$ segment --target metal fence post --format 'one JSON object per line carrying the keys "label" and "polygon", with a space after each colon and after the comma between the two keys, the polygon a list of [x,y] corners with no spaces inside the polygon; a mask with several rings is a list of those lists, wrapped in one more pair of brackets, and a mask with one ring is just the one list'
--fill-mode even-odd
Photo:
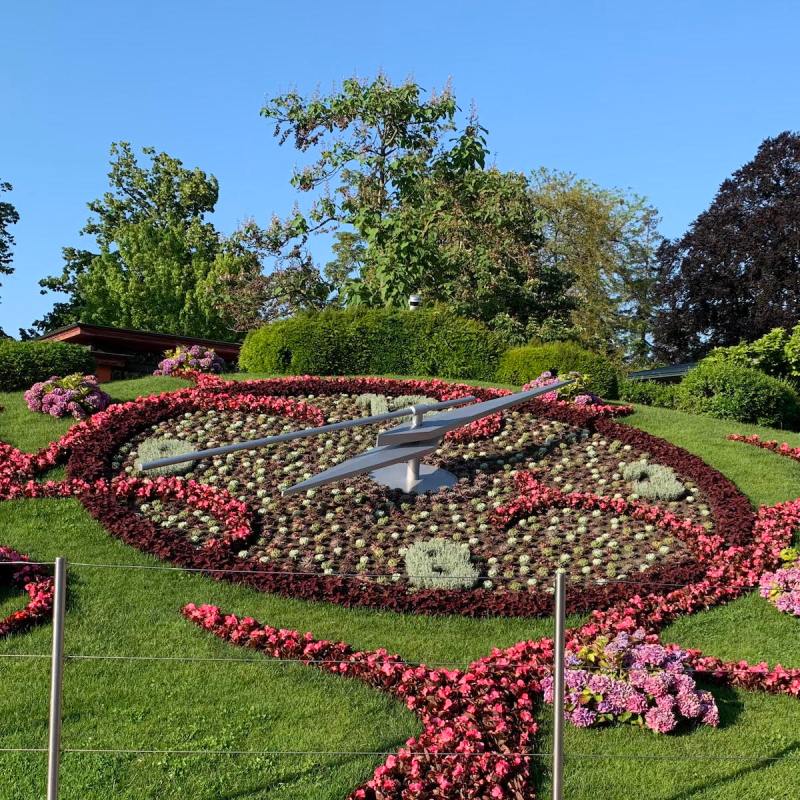
{"label": "metal fence post", "polygon": [[55,588],[53,610],[53,623],[49,723],[47,784],[47,800],[58,800],[59,767],[61,747],[61,717],[64,650],[64,629],[66,586],[66,558],[58,557],[55,562]]}
{"label": "metal fence post", "polygon": [[563,800],[563,746],[564,724],[564,696],[565,690],[564,679],[565,632],[566,575],[563,569],[557,569],[555,577],[555,627],[553,643],[554,651],[554,665],[553,684],[554,694],[553,711],[554,715],[553,732],[552,800]]}

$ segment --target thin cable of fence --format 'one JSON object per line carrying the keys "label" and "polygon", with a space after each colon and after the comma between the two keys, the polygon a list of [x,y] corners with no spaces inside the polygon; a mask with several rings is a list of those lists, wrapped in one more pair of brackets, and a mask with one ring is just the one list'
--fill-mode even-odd
{"label": "thin cable of fence", "polygon": [[[371,659],[367,657],[331,659],[273,658],[262,651],[254,650],[254,658],[222,657],[160,656],[137,656],[78,654],[66,654],[64,660],[85,661],[134,662],[159,662],[191,664],[195,663],[218,664],[248,664],[262,666],[283,666],[293,664],[309,666],[342,665],[357,665],[365,663],[371,663]],[[461,662],[420,662],[406,660],[398,657],[395,664],[411,668],[421,667],[432,670],[448,670],[465,671],[475,662],[491,657],[491,655],[479,655],[472,659]],[[607,674],[608,670],[602,666],[587,664],[567,666],[566,670],[570,672],[593,672]],[[50,654],[0,653],[0,658],[49,659]],[[507,669],[514,669],[518,666],[512,663],[507,665]]]}
{"label": "thin cable of fence", "polygon": [[[95,562],[70,562],[70,567],[110,569],[125,569],[149,571],[168,571],[198,573],[233,574],[260,576],[316,577],[321,578],[336,577],[354,579],[377,578],[390,578],[401,573],[362,573],[299,571],[287,570],[237,569],[229,568],[156,565],[114,564]],[[508,577],[500,575],[468,575],[460,576],[447,574],[446,579],[464,579],[502,581],[522,580],[520,577]],[[592,585],[601,588],[621,584],[640,586],[643,582],[625,578],[623,579],[609,579],[603,583],[596,583]],[[647,581],[647,588],[684,588],[692,582],[678,583],[655,581]],[[423,578],[430,579],[429,575],[421,576],[405,574],[401,576],[406,579]]]}
{"label": "thin cable of fence", "polygon": [[[82,748],[64,747],[62,753],[90,755],[132,755],[229,756],[296,757],[337,756],[389,757],[398,751],[381,750],[240,750],[157,748]],[[800,756],[776,756],[767,754],[749,753],[710,755],[677,754],[583,753],[564,752],[564,759],[687,762],[706,762],[779,761],[800,762]],[[551,758],[552,752],[519,752],[494,750],[472,752],[450,751],[404,751],[408,756],[427,758],[451,757],[477,758],[492,756],[507,758]],[[46,753],[48,748],[12,748],[0,747],[0,753]]]}

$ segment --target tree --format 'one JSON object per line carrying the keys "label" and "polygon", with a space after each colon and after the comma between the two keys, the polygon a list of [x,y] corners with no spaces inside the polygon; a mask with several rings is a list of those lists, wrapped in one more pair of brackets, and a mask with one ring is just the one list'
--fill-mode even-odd
{"label": "tree", "polygon": [[406,197],[382,220],[381,235],[367,252],[367,268],[345,288],[348,299],[365,297],[369,304],[405,305],[409,294],[419,289],[426,301],[446,304],[462,315],[479,319],[502,333],[511,342],[525,341],[539,334],[545,321],[566,321],[570,306],[566,293],[572,278],[568,272],[543,262],[539,211],[529,191],[527,178],[523,174],[482,168],[461,169],[438,165],[430,174],[419,179],[413,197]]}
{"label": "tree", "polygon": [[[15,207],[7,201],[0,201],[0,275],[8,275],[12,273],[13,247],[15,240],[8,228],[12,225],[18,223],[19,215]],[[12,191],[13,187],[9,182],[0,181],[0,193]]]}
{"label": "tree", "polygon": [[710,207],[698,216],[681,239],[664,242],[659,249],[658,310],[654,331],[658,354],[666,360],[684,360],[701,357],[713,348],[756,339],[775,327],[792,327],[800,317],[800,135],[786,131],[761,143],[755,157],[723,182]]}
{"label": "tree", "polygon": [[238,332],[246,332],[261,324],[310,310],[320,310],[326,306],[334,285],[323,278],[308,252],[297,246],[282,255],[280,263],[269,272],[265,272],[264,261],[273,254],[265,240],[264,231],[253,222],[248,221],[226,241],[220,259],[221,265],[230,260],[229,265],[217,271],[213,280],[213,290],[218,299],[218,309],[229,321],[231,329]]}
{"label": "tree", "polygon": [[205,217],[214,210],[218,195],[218,181],[197,168],[191,170],[184,168],[181,161],[149,147],[142,150],[146,163],[140,164],[129,143],[123,142],[111,145],[110,191],[88,205],[93,215],[80,233],[94,237],[99,252],[65,247],[63,273],[39,281],[44,290],[67,293],[69,300],[56,306],[36,327],[42,329],[79,320],[95,323],[215,338],[230,338],[229,320],[220,312],[214,290],[220,273],[242,268],[232,248],[227,248],[222,236]]}
{"label": "tree", "polygon": [[635,360],[643,360],[648,354],[651,346],[647,338],[652,316],[652,289],[656,275],[655,254],[659,240],[657,211],[642,197],[615,189],[605,189],[572,174],[540,168],[531,175],[532,202],[541,213],[545,263],[573,275],[576,279],[570,291],[574,303],[570,317],[575,337],[594,351],[623,351]]}
{"label": "tree", "polygon": [[[265,250],[279,260],[304,249],[313,233],[334,233],[334,259],[326,265],[326,280],[333,290],[332,298],[342,303],[405,307],[409,294],[420,291],[427,302],[445,302],[461,312],[523,337],[553,315],[564,318],[569,306],[564,291],[570,276],[539,259],[542,243],[539,218],[522,175],[486,167],[486,133],[472,113],[460,130],[456,123],[458,108],[451,89],[427,95],[412,81],[395,86],[381,74],[371,82],[352,78],[330,96],[305,98],[294,92],[275,98],[261,112],[275,122],[275,133],[282,144],[291,139],[299,152],[313,154],[313,161],[295,172],[291,182],[299,191],[315,195],[306,212],[296,209],[287,219],[275,219],[264,235]],[[307,273],[315,283],[320,273]]]}

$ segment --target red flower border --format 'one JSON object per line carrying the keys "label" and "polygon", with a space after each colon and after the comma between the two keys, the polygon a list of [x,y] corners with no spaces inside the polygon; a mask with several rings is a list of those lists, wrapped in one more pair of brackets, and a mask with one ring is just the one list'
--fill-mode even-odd
{"label": "red flower border", "polygon": [[[349,795],[349,800],[418,800],[434,797],[450,800],[533,798],[537,757],[532,754],[538,729],[533,713],[542,696],[542,679],[552,674],[553,640],[524,641],[471,663],[465,670],[445,670],[409,665],[383,649],[359,653],[347,644],[315,640],[311,634],[263,626],[251,618],[225,614],[216,606],[188,604],[182,611],[187,619],[232,644],[257,649],[269,657],[296,660],[338,675],[357,678],[398,698],[423,721],[423,731],[375,770],[371,779]],[[734,545],[713,552],[714,567],[703,580],[670,593],[634,597],[605,611],[596,611],[588,624],[568,632],[567,647],[575,652],[598,637],[644,628],[650,641],[657,642],[660,629],[678,616],[732,599],[752,584],[764,564],[775,560],[800,523],[800,500],[758,510],[751,549]],[[800,697],[800,670],[724,661],[689,649],[688,662],[697,674],[723,684]]]}
{"label": "red flower border", "polygon": [[23,590],[28,594],[29,601],[23,609],[13,612],[5,618],[0,620],[0,638],[24,631],[49,619],[52,615],[54,595],[54,582],[41,565],[32,564],[20,565],[7,562],[31,561],[28,557],[8,547],[0,546],[0,584],[6,585]]}
{"label": "red flower border", "polygon": [[732,441],[748,444],[759,448],[766,449],[779,455],[787,457],[800,462],[800,447],[793,447],[785,442],[780,444],[775,440],[764,440],[757,434],[748,435],[734,434],[729,434],[727,438]]}
{"label": "red flower border", "polygon": [[466,670],[431,669],[423,665],[413,666],[382,649],[360,652],[345,643],[313,639],[312,635],[262,625],[251,618],[223,614],[216,606],[188,604],[183,610],[184,617],[224,640],[262,652],[269,657],[299,661],[337,675],[358,679],[399,699],[423,721],[423,733],[406,741],[405,746],[378,767],[370,780],[349,795],[350,800],[427,800],[431,798],[451,798],[461,800],[483,800],[487,798],[534,798],[532,780],[539,759],[528,754],[532,749],[538,729],[533,713],[541,695],[541,679],[550,674],[553,655],[552,641],[523,642],[472,663]]}

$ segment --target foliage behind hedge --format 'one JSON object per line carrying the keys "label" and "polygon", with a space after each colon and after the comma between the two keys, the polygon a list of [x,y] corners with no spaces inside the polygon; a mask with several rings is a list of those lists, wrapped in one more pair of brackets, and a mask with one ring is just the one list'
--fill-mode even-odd
{"label": "foliage behind hedge", "polygon": [[54,342],[19,342],[11,340],[0,340],[0,390],[7,391],[29,388],[33,383],[46,380],[52,376],[63,376],[74,373],[91,373],[94,369],[94,360],[89,350],[81,346]]}
{"label": "foliage behind hedge", "polygon": [[706,413],[715,417],[776,427],[796,427],[800,421],[800,399],[793,387],[784,381],[769,376],[758,370],[730,363],[705,360],[689,372],[677,388],[677,408],[694,413]]}
{"label": "foliage behind hedge", "polygon": [[496,376],[498,381],[508,383],[522,385],[535,378],[545,371],[550,371],[557,375],[577,371],[587,376],[586,388],[606,399],[616,399],[618,395],[618,375],[617,368],[609,359],[585,349],[576,343],[567,341],[511,348],[502,355]]}
{"label": "foliage behind hedge", "polygon": [[239,363],[243,370],[275,373],[331,375],[386,374],[422,375],[479,380],[493,380],[503,345],[499,338],[481,323],[460,317],[442,308],[424,310],[402,311],[383,309],[329,309],[318,313],[301,315],[269,324],[249,333],[241,349]]}

